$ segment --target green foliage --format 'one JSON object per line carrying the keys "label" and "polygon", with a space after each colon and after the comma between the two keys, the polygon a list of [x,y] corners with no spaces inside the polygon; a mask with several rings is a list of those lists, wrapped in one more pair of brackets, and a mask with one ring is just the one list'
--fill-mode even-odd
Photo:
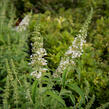
{"label": "green foliage", "polygon": [[[108,7],[109,1],[107,0],[101,0],[97,1],[91,0],[53,0],[42,0],[38,1],[30,0],[12,0],[18,10],[17,11],[17,16],[20,16],[23,12],[27,12],[33,9],[35,13],[37,13],[37,11],[44,12],[44,13],[35,14],[32,17],[29,28],[29,32],[28,30],[20,32],[17,32],[14,26],[15,24],[15,12],[13,12],[14,7],[12,3],[8,0],[5,1],[1,0],[0,3],[0,58],[0,108],[5,109],[60,109],[104,109],[109,107],[109,67],[109,45],[108,41],[109,39],[108,35],[109,31],[108,29],[109,19]],[[84,46],[84,51],[83,55],[79,58],[75,60],[75,66],[70,66],[71,70],[67,68],[60,77],[54,77],[53,74],[58,66],[61,59],[72,42],[80,29],[83,25],[83,21],[86,21],[86,17],[89,13],[88,11],[90,6],[94,6],[94,16],[91,24],[89,27],[88,33],[87,42]],[[41,43],[43,43],[41,47],[47,50],[47,55],[42,57],[48,61],[48,71],[43,73],[43,75],[38,78],[34,78],[30,75],[34,67],[36,71],[41,65],[35,64],[32,66],[27,64],[31,61],[29,55],[33,55],[39,47]],[[39,35],[41,39],[39,42],[35,38]],[[31,44],[37,43],[37,45],[31,47]],[[34,26],[40,27],[40,30]],[[35,58],[34,60],[36,61],[39,59]],[[73,9],[67,9],[71,7]],[[27,46],[30,45],[30,48]]]}
{"label": "green foliage", "polygon": [[[28,51],[28,35],[27,33],[29,32],[17,32],[14,26],[15,20],[14,21],[15,15],[13,8],[13,4],[9,3],[11,2],[7,0],[4,2],[3,0],[1,1],[0,2],[0,14],[1,12],[0,19],[0,93],[3,93],[5,82],[5,80],[7,85],[6,86],[8,91],[9,86],[8,85],[9,79],[11,79],[14,77],[11,74],[10,67],[8,67],[10,64],[9,62],[9,65],[8,66],[8,62],[5,60],[9,60],[7,61],[11,62],[11,60],[13,60],[15,64],[16,67],[17,65],[18,74],[21,70],[22,72],[23,73],[29,71],[29,67],[27,63]],[[6,77],[7,73],[9,73],[10,71],[10,73],[9,77],[8,75],[6,80]],[[17,86],[17,83],[15,82],[12,83],[15,84]],[[17,87],[13,90],[17,90]],[[5,102],[7,98],[5,98],[4,100]],[[3,96],[0,96],[0,100],[2,97]],[[16,92],[15,95],[16,97]],[[1,104],[1,99],[0,102]],[[1,5],[2,3],[2,7]],[[14,72],[16,72],[15,70]]]}

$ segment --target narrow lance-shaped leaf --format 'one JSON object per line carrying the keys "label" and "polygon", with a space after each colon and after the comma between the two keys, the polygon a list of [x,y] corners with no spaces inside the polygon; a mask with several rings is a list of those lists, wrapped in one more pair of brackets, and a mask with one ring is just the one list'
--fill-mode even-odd
{"label": "narrow lance-shaped leaf", "polygon": [[95,99],[95,95],[93,95],[91,99],[87,104],[85,108],[86,109],[90,109],[92,105],[93,104]]}
{"label": "narrow lance-shaped leaf", "polygon": [[47,94],[48,95],[49,95],[53,98],[57,100],[59,102],[64,106],[66,106],[64,100],[60,97],[62,96],[57,95],[56,93],[52,91],[48,91]]}
{"label": "narrow lance-shaped leaf", "polygon": [[38,82],[36,79],[32,86],[32,100],[34,104],[35,102],[36,94]]}
{"label": "narrow lance-shaped leaf", "polygon": [[82,102],[85,102],[85,97],[83,91],[78,87],[76,83],[72,85],[71,84],[66,86],[70,87],[69,88],[77,93],[81,96]]}

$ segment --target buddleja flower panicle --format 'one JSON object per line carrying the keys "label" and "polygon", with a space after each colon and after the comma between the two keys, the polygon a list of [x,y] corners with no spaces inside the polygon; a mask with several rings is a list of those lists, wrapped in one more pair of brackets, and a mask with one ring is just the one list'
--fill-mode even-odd
{"label": "buddleja flower panicle", "polygon": [[73,42],[72,43],[72,44],[68,49],[65,54],[61,59],[60,63],[57,69],[56,68],[56,72],[55,71],[54,75],[59,75],[55,73],[60,73],[59,74],[60,76],[61,72],[62,74],[64,70],[68,67],[72,65],[75,65],[75,59],[80,57],[82,54],[84,50],[83,51],[83,47],[86,42],[87,32],[89,23],[91,22],[92,14],[93,14],[93,10],[92,9],[90,14],[91,15],[89,15],[87,20],[85,22],[83,26],[79,32],[80,33],[76,36],[78,37],[75,37]]}
{"label": "buddleja flower panicle", "polygon": [[31,62],[29,63],[32,67],[33,71],[31,74],[33,76],[37,78],[39,78],[43,75],[41,74],[45,72],[49,69],[45,68],[47,67],[47,59],[46,61],[43,57],[47,55],[47,53],[45,49],[43,47],[43,38],[40,33],[40,25],[36,25],[34,29],[33,35],[31,39],[33,43],[31,44],[32,48],[32,55],[30,56],[31,60]]}
{"label": "buddleja flower panicle", "polygon": [[22,21],[20,22],[19,26],[16,27],[16,31],[17,31],[21,32],[26,30],[29,24],[31,16],[30,15],[26,15]]}

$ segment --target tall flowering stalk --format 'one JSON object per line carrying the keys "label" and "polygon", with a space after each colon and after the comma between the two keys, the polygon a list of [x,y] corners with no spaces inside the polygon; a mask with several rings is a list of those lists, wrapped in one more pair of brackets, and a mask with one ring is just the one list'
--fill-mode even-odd
{"label": "tall flowering stalk", "polygon": [[19,26],[16,27],[16,31],[20,31],[18,32],[24,31],[28,28],[27,27],[29,24],[31,16],[30,15],[26,15],[22,21],[20,22]]}
{"label": "tall flowering stalk", "polygon": [[79,33],[72,43],[72,44],[66,52],[64,56],[64,58],[63,56],[58,67],[56,70],[56,73],[55,71],[54,76],[59,76],[59,74],[61,74],[64,70],[70,66],[75,64],[75,59],[80,57],[82,55],[83,51],[83,47],[86,42],[86,40],[85,40],[87,36],[87,34],[88,26],[91,21],[92,16],[93,12],[93,10],[91,10],[90,14],[85,22],[83,26],[79,32]]}
{"label": "tall flowering stalk", "polygon": [[33,70],[33,73],[32,71],[31,75],[37,78],[40,78],[42,74],[42,73],[46,72],[47,68],[46,69],[47,63],[47,61],[43,58],[46,54],[47,55],[46,51],[43,47],[43,37],[41,37],[40,30],[40,26],[38,25],[36,25],[34,29],[33,35],[31,39],[32,43],[31,42],[32,48],[32,55],[30,56],[31,60],[31,63],[28,63],[32,66]]}

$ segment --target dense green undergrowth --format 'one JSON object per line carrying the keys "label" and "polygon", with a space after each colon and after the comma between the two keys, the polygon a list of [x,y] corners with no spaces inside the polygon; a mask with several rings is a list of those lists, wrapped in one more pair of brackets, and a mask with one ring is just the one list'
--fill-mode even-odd
{"label": "dense green undergrowth", "polygon": [[[109,54],[109,32],[108,28],[109,24],[108,11],[108,0],[102,1],[95,2],[92,0],[88,2],[85,0],[76,2],[72,2],[76,5],[69,5],[72,1],[63,0],[63,2],[60,0],[59,1],[55,0],[55,2],[49,1],[41,3],[43,4],[39,10],[45,13],[31,14],[31,18],[27,17],[27,21],[19,25],[28,27],[20,30],[15,27],[15,14],[13,11],[13,4],[8,0],[0,2],[0,65],[0,108],[3,109],[97,109],[109,109]],[[82,47],[83,52],[73,60],[70,56],[72,54],[65,55],[68,49],[76,39],[79,40],[77,44],[77,50]],[[61,73],[57,70],[63,58],[69,58],[74,64],[69,64],[61,69]],[[30,0],[24,1],[20,0],[21,6],[25,6],[25,11],[28,11],[28,5],[35,11],[36,8],[30,2]],[[88,7],[89,11],[89,6],[93,6],[94,10],[89,13],[84,7]],[[82,39],[78,39],[80,36],[87,42],[81,43],[84,45],[79,45]],[[17,9],[18,16],[20,15],[20,11]],[[39,9],[40,4],[35,6]],[[71,50],[75,51],[76,47]],[[61,8],[65,5],[65,9]],[[104,9],[103,5],[107,6]],[[13,0],[14,4],[16,2]],[[87,36],[85,39],[83,37]],[[70,6],[70,9],[67,7]]]}

